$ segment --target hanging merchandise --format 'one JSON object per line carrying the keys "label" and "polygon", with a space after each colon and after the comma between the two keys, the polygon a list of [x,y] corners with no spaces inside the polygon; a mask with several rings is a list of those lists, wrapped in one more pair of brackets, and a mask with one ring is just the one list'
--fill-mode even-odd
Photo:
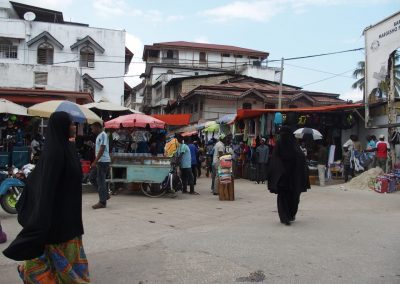
{"label": "hanging merchandise", "polygon": [[293,126],[298,124],[298,115],[296,113],[292,112],[291,112],[286,115],[286,119],[285,123],[286,125],[290,125]]}
{"label": "hanging merchandise", "polygon": [[260,135],[263,137],[265,137],[267,133],[266,131],[267,119],[266,114],[263,114],[260,119]]}
{"label": "hanging merchandise", "polygon": [[280,126],[278,127],[282,126],[283,122],[283,117],[282,113],[278,112],[276,114],[275,112],[274,118],[274,122],[275,126]]}
{"label": "hanging merchandise", "polygon": [[355,122],[354,116],[350,113],[346,114],[344,114],[342,118],[342,122],[341,122],[343,130],[344,129],[350,129],[354,126]]}

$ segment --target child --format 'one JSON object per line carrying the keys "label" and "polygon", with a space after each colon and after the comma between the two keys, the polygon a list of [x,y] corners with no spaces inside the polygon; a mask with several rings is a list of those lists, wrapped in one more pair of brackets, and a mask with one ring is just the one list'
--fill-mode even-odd
{"label": "child", "polygon": [[6,235],[2,230],[1,221],[0,224],[0,244],[3,243],[5,243],[7,241],[7,237]]}
{"label": "child", "polygon": [[346,181],[347,183],[349,174],[353,177],[351,166],[351,160],[350,162],[351,156],[351,151],[350,153],[349,148],[346,144],[345,146],[343,146],[344,151],[343,156],[344,173],[345,183]]}

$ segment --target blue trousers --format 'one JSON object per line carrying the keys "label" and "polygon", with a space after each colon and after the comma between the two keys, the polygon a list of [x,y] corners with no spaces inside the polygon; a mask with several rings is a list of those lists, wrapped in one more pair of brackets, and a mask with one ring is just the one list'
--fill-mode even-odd
{"label": "blue trousers", "polygon": [[103,162],[98,162],[96,168],[92,168],[90,174],[90,182],[95,186],[97,191],[98,191],[100,203],[105,204],[107,203],[107,200],[109,196],[108,187],[107,189],[106,179],[109,169],[109,164],[111,163]]}

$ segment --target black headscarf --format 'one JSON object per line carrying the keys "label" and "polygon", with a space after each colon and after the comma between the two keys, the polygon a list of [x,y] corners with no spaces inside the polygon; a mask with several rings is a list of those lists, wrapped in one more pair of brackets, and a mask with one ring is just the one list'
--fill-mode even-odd
{"label": "black headscarf", "polygon": [[268,171],[268,189],[273,193],[278,193],[282,191],[299,192],[306,192],[310,187],[308,173],[308,169],[304,155],[299,146],[293,134],[293,131],[288,127],[284,126],[280,131],[278,140],[273,152]]}
{"label": "black headscarf", "polygon": [[[75,147],[69,142],[71,119],[68,113],[62,112],[56,112],[51,115],[46,132],[44,148],[37,165],[28,178],[26,185],[20,199],[17,204],[18,216],[18,221],[23,228],[17,237],[5,251],[4,255],[15,260],[26,260],[38,257],[43,254],[45,245],[54,242],[63,241],[64,236],[68,238],[70,234],[83,234],[83,229],[81,218],[81,170]],[[79,224],[70,226],[69,217],[74,218],[74,222]],[[73,206],[75,208],[67,208]]]}

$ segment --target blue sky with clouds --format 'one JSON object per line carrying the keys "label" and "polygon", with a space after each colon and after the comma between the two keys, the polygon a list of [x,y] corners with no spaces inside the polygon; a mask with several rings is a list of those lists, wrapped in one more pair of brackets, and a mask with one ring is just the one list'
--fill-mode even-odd
{"label": "blue sky with clouds", "polygon": [[[277,59],[308,55],[364,47],[362,32],[364,28],[400,10],[400,0],[250,0],[246,1],[208,0],[194,1],[184,0],[43,0],[30,1],[19,0],[34,5],[63,10],[65,19],[87,23],[92,26],[119,29],[125,29],[127,33],[127,45],[135,52],[135,58],[129,74],[140,74],[144,67],[140,60],[143,44],[166,41],[182,40],[234,45],[266,51],[270,53],[270,59]],[[344,99],[360,99],[360,93],[351,89],[351,84],[355,81],[351,77],[352,70],[360,60],[364,60],[364,52],[359,51],[350,53],[310,59],[291,61],[285,66],[284,83],[302,86],[306,85],[304,89],[340,93]],[[314,84],[314,82],[334,76],[330,73],[343,75]],[[128,78],[130,84],[138,82],[138,77]],[[307,69],[315,69],[324,72],[319,72]],[[280,63],[271,63],[272,67]]]}

